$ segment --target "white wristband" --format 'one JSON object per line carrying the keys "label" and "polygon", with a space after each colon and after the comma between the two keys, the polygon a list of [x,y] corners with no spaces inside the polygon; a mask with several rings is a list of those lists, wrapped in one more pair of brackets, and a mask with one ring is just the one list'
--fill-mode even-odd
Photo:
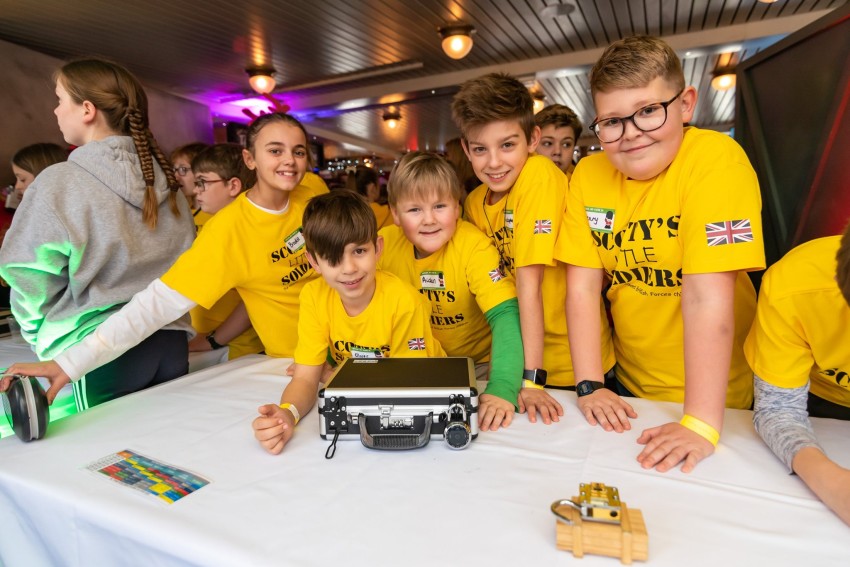
{"label": "white wristband", "polygon": [[295,424],[297,425],[301,418],[300,414],[297,408],[294,404],[286,402],[288,403],[279,404],[279,408],[287,410],[292,414],[295,420]]}

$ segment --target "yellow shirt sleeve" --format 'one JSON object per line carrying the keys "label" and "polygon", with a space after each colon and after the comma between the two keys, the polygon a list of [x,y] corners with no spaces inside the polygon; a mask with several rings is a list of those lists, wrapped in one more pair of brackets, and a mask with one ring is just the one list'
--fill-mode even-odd
{"label": "yellow shirt sleeve", "polygon": [[554,253],[556,259],[565,263],[588,268],[603,268],[602,262],[597,251],[597,247],[592,234],[592,230],[585,210],[583,180],[583,173],[589,165],[588,160],[581,160],[576,168],[570,181],[563,218],[563,225],[558,236]]}
{"label": "yellow shirt sleeve", "polygon": [[507,207],[513,210],[513,258],[515,268],[532,265],[554,265],[554,247],[562,221],[568,182],[566,176],[547,158],[533,154],[526,162],[521,173],[508,197]]}

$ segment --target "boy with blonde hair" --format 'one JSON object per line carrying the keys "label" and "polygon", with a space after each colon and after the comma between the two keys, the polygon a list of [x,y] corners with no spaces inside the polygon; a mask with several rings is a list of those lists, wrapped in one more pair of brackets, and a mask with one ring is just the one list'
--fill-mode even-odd
{"label": "boy with blonde hair", "polygon": [[809,417],[819,417],[850,420],[850,326],[850,224],[842,235],[816,239],[796,247],[768,269],[762,280],[755,319],[744,346],[746,357],[754,372],[755,402],[754,422],[757,431],[790,472],[794,472],[846,523],[850,525],[850,471],[829,459],[817,441]]}
{"label": "boy with blonde hair", "polygon": [[[449,355],[473,358],[479,378],[490,377],[485,391],[479,398],[479,423],[482,431],[510,425],[515,409],[523,371],[522,344],[515,287],[512,280],[500,272],[498,252],[487,237],[473,225],[459,218],[462,189],[451,163],[438,155],[415,151],[402,157],[391,173],[388,188],[389,205],[395,224],[379,231],[385,244],[380,267],[395,274],[418,289],[431,303],[430,323],[434,334]],[[499,344],[499,349],[492,349],[492,343]]]}
{"label": "boy with blonde hair", "polygon": [[292,435],[298,420],[314,406],[325,360],[329,356],[337,364],[349,358],[412,357],[446,356],[429,325],[427,303],[417,290],[390,273],[376,270],[384,242],[377,234],[377,223],[371,208],[361,196],[349,191],[338,191],[314,197],[308,202],[303,215],[303,233],[309,262],[322,277],[305,285],[301,293],[298,323],[298,343],[295,351],[293,377],[282,393],[280,405],[268,404],[259,407],[260,416],[253,421],[255,437],[266,450],[274,454],[280,453]]}
{"label": "boy with blonde hair", "polygon": [[537,147],[537,153],[549,158],[570,178],[575,168],[573,161],[574,150],[583,129],[582,124],[573,110],[566,106],[558,104],[554,104],[544,108],[535,115],[535,123],[541,130],[541,140]]}
{"label": "boy with blonde hair", "polygon": [[628,428],[635,411],[620,396],[601,387],[605,369],[596,336],[595,301],[607,282],[613,320],[617,386],[620,394],[684,403],[683,420],[645,430],[637,441],[646,446],[637,458],[643,467],[665,472],[683,461],[682,472],[688,472],[713,452],[722,427],[724,407],[749,408],[752,400],[752,377],[741,349],[755,309],[755,293],[746,271],[764,268],[759,189],[756,175],[742,149],[727,135],[684,126],[694,114],[698,92],[686,85],[679,58],[661,39],[642,36],[623,39],[609,46],[591,70],[591,87],[598,118],[590,126],[606,151],[581,159],[572,178],[557,257],[568,264],[567,318],[578,387],[578,405],[590,424],[601,424],[607,431]]}
{"label": "boy with blonde hair", "polygon": [[[196,202],[200,210],[207,214],[209,219],[256,183],[256,173],[247,167],[242,155],[242,148],[235,144],[223,143],[210,146],[202,150],[192,159]],[[264,348],[255,330],[251,326],[238,292],[230,290],[209,310],[197,304],[190,312],[193,328],[199,333],[189,344],[190,351],[206,351],[229,347],[228,356],[230,360],[249,354],[262,352]],[[228,328],[223,328],[221,332],[217,332],[238,306],[241,313],[239,334],[233,338]],[[197,226],[199,232],[204,226]],[[249,325],[245,331],[240,328]]]}
{"label": "boy with blonde hair", "polygon": [[[546,424],[563,414],[563,408],[543,390],[543,386],[572,387],[575,381],[569,350],[564,305],[566,284],[564,267],[554,259],[555,242],[562,220],[567,188],[567,178],[548,158],[532,154],[540,141],[540,130],[534,123],[533,102],[527,87],[509,75],[493,73],[464,83],[452,103],[453,117],[462,134],[463,145],[474,171],[483,184],[468,196],[464,204],[466,217],[492,239],[500,255],[502,270],[516,281],[525,365],[523,385],[519,398],[520,411],[528,410],[530,420],[535,421],[535,411],[539,411]],[[596,296],[597,341],[606,346],[606,369],[614,365],[614,357],[600,296]]]}

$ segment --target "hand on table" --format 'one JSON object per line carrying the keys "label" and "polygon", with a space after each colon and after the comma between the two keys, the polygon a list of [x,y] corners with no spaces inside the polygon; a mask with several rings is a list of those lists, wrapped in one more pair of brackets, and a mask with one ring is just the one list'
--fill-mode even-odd
{"label": "hand on table", "polygon": [[6,369],[5,374],[0,381],[0,392],[7,390],[10,384],[13,375],[19,375],[45,378],[50,382],[50,386],[46,393],[48,404],[52,404],[55,398],[61,389],[70,382],[70,378],[56,362],[50,360],[36,363],[16,363]]}
{"label": "hand on table", "polygon": [[528,413],[528,418],[531,423],[536,423],[537,419],[536,413],[539,412],[544,424],[550,424],[554,421],[559,421],[559,417],[564,414],[563,408],[549,393],[542,389],[532,388],[522,388],[519,393],[518,402],[520,413]]}
{"label": "hand on table", "polygon": [[480,430],[485,431],[489,430],[495,431],[502,427],[508,427],[511,423],[515,412],[515,408],[513,404],[497,396],[490,394],[482,394],[479,396],[478,417]]}
{"label": "hand on table", "polygon": [[194,338],[189,341],[189,352],[202,352],[211,351],[212,347],[204,334],[198,333]]}
{"label": "hand on table", "polygon": [[681,470],[685,473],[691,472],[699,461],[711,455],[715,449],[711,442],[689,429],[678,423],[672,422],[643,431],[637,442],[646,446],[636,459],[644,469],[654,468],[659,472],[666,472],[682,462]]}
{"label": "hand on table", "polygon": [[606,431],[615,431],[619,433],[632,429],[628,418],[637,418],[637,414],[630,404],[617,394],[607,389],[601,388],[588,395],[577,398],[577,405],[590,425],[599,425]]}
{"label": "hand on table", "polygon": [[288,410],[283,409],[275,404],[266,404],[258,408],[259,415],[252,423],[255,437],[270,454],[279,454],[292,436],[295,428],[295,420],[293,414]]}

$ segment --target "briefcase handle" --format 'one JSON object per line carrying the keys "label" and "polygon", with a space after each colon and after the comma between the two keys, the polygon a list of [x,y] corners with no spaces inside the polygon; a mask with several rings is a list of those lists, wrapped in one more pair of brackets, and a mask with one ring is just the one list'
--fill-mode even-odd
{"label": "briefcase handle", "polygon": [[407,450],[423,447],[429,443],[430,439],[433,420],[433,412],[430,412],[424,420],[424,424],[423,431],[419,432],[370,433],[368,430],[368,421],[366,416],[362,413],[358,413],[358,421],[361,441],[364,446],[371,449],[382,450]]}

